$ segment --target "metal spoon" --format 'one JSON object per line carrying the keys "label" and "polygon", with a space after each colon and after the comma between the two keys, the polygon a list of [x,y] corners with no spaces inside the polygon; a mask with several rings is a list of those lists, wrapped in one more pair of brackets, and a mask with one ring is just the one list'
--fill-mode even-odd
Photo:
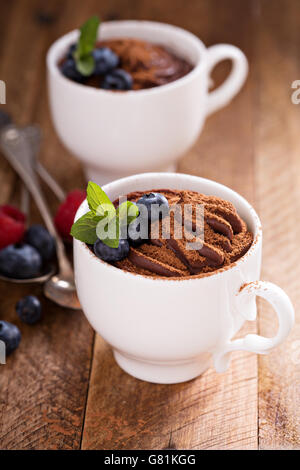
{"label": "metal spoon", "polygon": [[[36,158],[40,145],[41,137],[41,132],[37,126],[27,126],[21,130],[27,135],[30,140],[32,149],[32,161],[33,167],[38,166],[38,170],[39,174],[46,182],[55,194],[59,200],[63,200],[65,196],[63,191],[47,171],[41,164],[37,165]],[[0,274],[0,279],[9,282],[22,284],[43,283],[49,279],[55,272],[55,267],[53,263],[47,265],[40,276],[31,279],[20,279],[4,276]],[[21,210],[27,217],[29,213],[30,194],[26,186],[22,183],[21,192]],[[0,131],[6,127],[12,124],[12,117],[6,112],[0,109]]]}
{"label": "metal spoon", "polygon": [[41,132],[40,128],[36,125],[30,125],[20,129],[30,140],[32,148],[32,157],[31,161],[33,167],[41,178],[48,186],[52,191],[59,201],[61,202],[65,199],[66,195],[63,190],[56,181],[41,163],[37,160],[37,156],[40,145],[41,139]]}
{"label": "metal spoon", "polygon": [[[48,186],[56,196],[61,203],[65,198],[65,193],[56,181],[41,163],[37,161],[37,156],[40,145],[41,139],[41,133],[40,128],[36,125],[30,125],[23,128],[22,127],[22,131],[27,135],[31,142],[32,148],[32,163],[33,167]],[[7,126],[13,124],[13,122],[10,114],[0,109],[0,132]],[[29,204],[29,194],[27,188],[23,184],[22,193],[21,204],[24,204],[24,211],[20,208],[24,213]]]}
{"label": "metal spoon", "polygon": [[[19,279],[5,276],[0,274],[0,279],[9,282],[21,284],[43,283],[49,279],[56,271],[55,267],[53,263],[48,263],[46,267],[44,267],[42,274],[38,277],[26,279]],[[26,186],[22,182],[21,193],[21,210],[23,214],[28,217],[29,211],[30,198],[30,194]],[[31,140],[32,148],[32,156],[34,160],[39,148],[40,137],[37,132],[32,133],[31,125],[29,128],[28,135]],[[0,129],[11,123],[10,116],[6,113],[0,110]],[[21,131],[27,132],[27,127]]]}
{"label": "metal spoon", "polygon": [[[40,128],[36,125],[30,125],[23,128],[22,127],[22,131],[27,135],[31,142],[32,148],[32,161],[33,167],[44,181],[57,197],[59,201],[63,201],[65,198],[65,193],[63,190],[40,162],[37,161],[36,157],[40,146],[41,138],[41,133]],[[0,109],[0,131],[4,129],[7,126],[13,124],[13,122],[10,114]],[[27,189],[26,186],[24,191],[22,190],[23,197],[21,202],[24,202],[25,208],[29,201]]]}
{"label": "metal spoon", "polygon": [[50,277],[44,284],[44,294],[50,299],[62,306],[75,309],[80,309],[80,306],[75,287],[73,271],[66,255],[63,243],[57,232],[53,223],[51,215],[42,192],[35,172],[32,166],[32,149],[30,140],[22,130],[13,125],[9,125],[4,127],[0,135],[0,144],[4,154],[15,170],[24,182],[36,203],[44,220],[46,226],[50,234],[55,238],[57,255],[59,270],[58,274]]}

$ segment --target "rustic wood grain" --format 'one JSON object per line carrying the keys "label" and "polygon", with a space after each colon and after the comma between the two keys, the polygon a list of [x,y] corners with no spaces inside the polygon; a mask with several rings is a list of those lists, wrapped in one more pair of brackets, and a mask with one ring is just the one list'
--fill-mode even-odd
{"label": "rustic wood grain", "polygon": [[[257,46],[257,72],[259,76],[259,85],[257,89],[256,129],[255,136],[256,176],[256,202],[261,217],[264,233],[263,278],[274,282],[281,286],[290,296],[296,310],[296,325],[287,341],[268,356],[259,358],[259,442],[261,449],[300,449],[300,418],[299,414],[300,396],[300,254],[299,246],[300,222],[299,214],[300,206],[300,146],[299,135],[300,107],[291,103],[291,83],[300,76],[299,47],[300,42],[299,23],[299,3],[291,1],[277,1],[271,10],[267,1],[263,1],[259,13],[261,19],[259,39]],[[277,326],[274,313],[267,304],[263,302],[259,322],[259,333],[270,337],[275,333]]]}
{"label": "rustic wood grain", "polygon": [[248,354],[244,355],[236,354],[229,371],[225,374],[217,376],[213,369],[209,369],[202,377],[184,384],[170,385],[149,384],[135,379],[123,372],[116,364],[109,348],[98,335],[95,346],[93,365],[82,445],[82,449],[163,449],[167,448],[184,449],[255,449],[257,444],[256,410],[257,406],[256,361]]}
{"label": "rustic wood grain", "polygon": [[[114,361],[110,351],[98,335],[95,343],[94,356],[88,398],[82,445],[82,449],[161,449],[169,447],[180,449],[257,449],[257,360],[254,355],[243,353],[234,353],[231,367],[226,374],[218,375],[211,369],[201,377],[185,384],[163,386],[138,381],[121,371]],[[250,200],[254,200],[253,149],[253,86],[251,76],[246,87],[228,108],[210,118],[203,133],[195,147],[180,163],[179,171],[196,174],[219,181],[237,190]],[[229,9],[218,2],[194,2],[197,16],[184,6],[186,2],[173,2],[179,9],[168,8],[172,2],[165,2],[159,6],[159,14],[163,20],[177,24],[180,17],[180,24],[202,37],[207,44],[212,44],[221,40],[236,43],[251,58],[252,50],[247,39],[251,34],[252,9],[242,8],[240,2],[230,2],[239,17],[238,27]],[[154,2],[140,2],[142,17],[152,16]],[[219,27],[215,37],[213,25],[208,26],[207,18],[213,18],[216,12]],[[256,330],[252,323],[246,327],[243,333]],[[221,68],[215,78],[218,83],[225,70]],[[247,115],[247,119],[238,119],[242,115]]]}
{"label": "rustic wood grain", "polygon": [[[1,319],[11,321],[21,327],[22,339],[19,349],[7,360],[7,364],[0,366],[0,449],[78,449],[80,445],[93,342],[93,333],[82,313],[64,310],[43,298],[41,288],[34,286],[15,286],[1,281],[0,286],[0,296],[1,300],[0,313]],[[63,18],[66,13],[71,22],[77,23],[80,18],[73,16],[79,14],[85,16],[84,6],[72,15],[71,2],[64,5],[58,1],[47,2],[47,7],[43,1],[12,1],[11,22],[5,25],[5,49],[1,47],[0,76],[7,82],[7,104],[5,109],[9,110],[17,121],[22,124],[38,121],[44,130],[44,140],[41,157],[55,176],[68,189],[83,185],[83,178],[78,163],[72,164],[73,160],[59,144],[50,124],[46,101],[45,74],[45,52],[57,34],[62,34],[63,29],[58,30],[58,18]],[[44,320],[39,324],[31,327],[23,324],[18,320],[14,306],[21,296],[29,293],[38,295],[43,300]],[[19,202],[19,184],[13,173],[1,157],[0,166],[1,202]],[[32,204],[31,221],[41,220]],[[53,212],[58,204],[52,197],[50,201]]]}

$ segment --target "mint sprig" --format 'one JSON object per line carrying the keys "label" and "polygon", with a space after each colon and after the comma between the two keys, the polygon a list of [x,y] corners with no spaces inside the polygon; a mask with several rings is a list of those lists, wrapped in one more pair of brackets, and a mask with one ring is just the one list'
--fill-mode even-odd
{"label": "mint sprig", "polygon": [[[106,226],[106,237],[102,238],[99,233],[103,234],[103,230],[99,230],[99,226],[97,224],[96,232],[97,238],[101,239],[105,244],[111,248],[118,248],[119,244],[120,234],[120,222],[118,218],[119,217],[116,217],[110,221],[110,224],[105,224]],[[109,229],[110,227],[112,230],[112,234],[108,231]]]}
{"label": "mint sprig", "polygon": [[80,28],[80,36],[77,45],[76,49],[73,55],[75,60],[77,70],[84,76],[88,76],[92,74],[94,70],[95,66],[95,62],[92,53],[97,37],[98,28],[100,23],[98,16],[93,16],[86,21]]}
{"label": "mint sprig", "polygon": [[[87,188],[87,200],[90,211],[82,216],[73,224],[70,232],[73,237],[83,242],[90,244],[94,244],[98,238],[98,234],[103,233],[106,229],[105,236],[99,237],[106,245],[112,248],[118,248],[120,236],[123,232],[122,228],[128,225],[138,216],[139,212],[138,207],[130,201],[125,201],[116,209],[102,188],[95,183],[89,181]],[[99,222],[103,223],[99,231]],[[114,236],[109,236],[112,231]],[[115,229],[110,232],[109,228]]]}
{"label": "mint sprig", "polygon": [[121,224],[126,223],[126,225],[129,225],[139,214],[139,210],[137,206],[131,202],[129,201],[125,201],[117,208],[116,213],[116,214],[119,219]]}
{"label": "mint sprig", "polygon": [[101,215],[105,215],[100,213],[104,206],[108,211],[110,210],[116,212],[115,208],[109,198],[106,194],[102,189],[102,188],[95,183],[90,181],[87,188],[87,200],[90,210],[96,214]]}
{"label": "mint sprig", "polygon": [[98,217],[90,211],[81,217],[72,225],[70,234],[75,238],[83,242],[90,244],[94,244],[97,239],[96,228],[98,223],[101,219],[101,217]]}

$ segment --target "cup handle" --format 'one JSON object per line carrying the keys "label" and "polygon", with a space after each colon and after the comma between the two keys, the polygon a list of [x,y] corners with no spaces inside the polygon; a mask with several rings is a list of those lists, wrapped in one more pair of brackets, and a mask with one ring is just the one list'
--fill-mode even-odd
{"label": "cup handle", "polygon": [[208,53],[208,67],[207,71],[209,76],[216,64],[227,59],[231,59],[232,63],[232,69],[229,75],[222,85],[212,92],[208,92],[207,109],[207,115],[208,115],[227,105],[240,90],[246,79],[248,71],[248,62],[243,52],[238,48],[232,45],[223,44],[219,44],[210,47],[207,49]]}
{"label": "cup handle", "polygon": [[[246,283],[237,294],[241,303],[249,302],[255,296],[259,296],[267,300],[272,306],[277,314],[279,325],[277,333],[273,338],[269,338],[254,334],[248,334],[243,338],[230,341],[215,352],[213,356],[215,368],[217,372],[224,372],[228,367],[230,360],[230,352],[238,350],[250,351],[259,354],[267,354],[273,349],[284,341],[288,335],[294,323],[294,310],[291,301],[285,292],[273,283],[261,281]],[[253,321],[255,318],[251,318]]]}

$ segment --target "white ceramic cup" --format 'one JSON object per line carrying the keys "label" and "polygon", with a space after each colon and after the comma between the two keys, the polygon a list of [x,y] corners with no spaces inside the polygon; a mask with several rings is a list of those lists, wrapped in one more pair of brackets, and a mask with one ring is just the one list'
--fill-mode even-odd
{"label": "white ceramic cup", "polygon": [[[103,188],[112,200],[136,190],[147,190],[155,188],[186,189],[220,197],[232,202],[254,235],[254,242],[249,251],[231,267],[208,276],[183,280],[155,279],[123,271],[96,258],[84,243],[74,240],[75,277],[78,295],[84,312],[92,326],[112,347],[116,361],[126,372],[140,379],[158,383],[174,383],[186,381],[199,375],[207,369],[212,356],[217,372],[224,372],[228,366],[230,351],[244,350],[265,354],[284,341],[292,327],[294,319],[293,307],[287,295],[277,286],[269,282],[260,281],[262,238],[261,224],[255,211],[245,199],[231,189],[210,180],[188,175],[168,173],[149,173],[129,177],[112,182]],[[241,339],[231,340],[246,320],[256,320],[256,296],[261,296],[271,303],[278,317],[279,325],[276,337],[270,338],[250,334]],[[86,200],[77,211],[76,219],[88,211]]]}
{"label": "white ceramic cup", "polygon": [[[87,178],[102,184],[123,176],[146,171],[161,171],[167,168],[175,169],[176,160],[194,144],[208,115],[229,103],[238,92],[246,79],[248,68],[246,57],[238,48],[231,45],[221,44],[207,48],[199,38],[187,31],[167,24],[144,21],[115,21],[100,24],[99,34],[102,39],[128,37],[139,38],[163,45],[191,63],[195,68],[184,77],[171,83],[156,88],[119,93],[93,88],[73,82],[63,76],[57,66],[58,61],[63,57],[69,46],[77,40],[79,31],[73,31],[57,40],[50,48],[47,57],[49,98],[53,121],[57,132],[62,141],[69,150],[83,162]],[[210,73],[217,63],[229,58],[233,65],[231,73],[221,86],[209,94]]]}

